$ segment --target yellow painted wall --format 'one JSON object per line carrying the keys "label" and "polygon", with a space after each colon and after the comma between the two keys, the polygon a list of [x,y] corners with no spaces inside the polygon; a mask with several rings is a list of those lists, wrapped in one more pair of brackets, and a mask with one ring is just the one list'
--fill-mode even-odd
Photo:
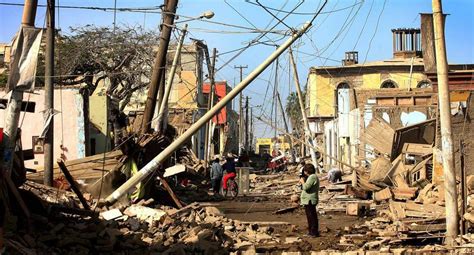
{"label": "yellow painted wall", "polygon": [[196,99],[197,93],[197,78],[194,71],[181,71],[178,77],[174,78],[178,79],[178,83],[173,84],[172,91],[170,95],[169,103],[169,107],[174,108],[184,108],[189,109],[198,107],[197,98]]}

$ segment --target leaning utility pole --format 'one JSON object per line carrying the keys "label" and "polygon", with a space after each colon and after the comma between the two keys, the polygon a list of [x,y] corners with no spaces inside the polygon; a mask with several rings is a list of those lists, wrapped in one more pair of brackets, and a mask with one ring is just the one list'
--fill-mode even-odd
{"label": "leaning utility pole", "polygon": [[448,81],[448,66],[445,41],[444,28],[444,19],[441,0],[432,0],[435,49],[438,86],[439,109],[440,115],[441,142],[442,148],[442,157],[444,177],[445,192],[446,210],[446,244],[450,246],[454,245],[455,238],[457,237],[459,228],[459,219],[457,201],[457,194],[456,177],[454,159],[453,141],[451,123],[451,118],[450,97]]}
{"label": "leaning utility pole", "polygon": [[54,80],[54,59],[55,37],[55,0],[47,0],[47,19],[46,40],[45,63],[45,103],[44,120],[51,118],[50,123],[45,136],[44,145],[44,171],[43,180],[45,185],[52,187],[53,185],[53,178],[54,136]]}
{"label": "leaning utility pole", "polygon": [[185,37],[186,37],[187,29],[188,25],[186,23],[182,30],[182,34],[177,45],[175,55],[168,76],[164,90],[164,94],[159,106],[158,119],[158,131],[163,132],[165,131],[167,120],[168,118],[165,113],[167,108],[168,104],[169,97],[173,83],[179,59],[181,55],[181,52]]}
{"label": "leaning utility pole", "polygon": [[174,153],[174,151],[181,147],[185,143],[197,132],[212,118],[234,98],[239,94],[280,55],[295,41],[303,35],[308,30],[312,23],[306,23],[303,28],[295,33],[274,52],[268,57],[254,70],[231,91],[224,97],[213,107],[192,125],[180,136],[176,139],[167,147],[156,156],[139,171],[118,188],[112,194],[106,198],[105,202],[108,204],[114,203],[129,190],[156,170],[161,163]]}
{"label": "leaning utility pole", "polygon": [[250,97],[246,96],[246,102],[245,107],[246,111],[245,116],[246,114],[245,121],[245,150],[248,155],[249,151],[249,98]]}
{"label": "leaning utility pole", "polygon": [[[284,109],[282,104],[280,95],[278,91],[277,92],[277,97],[281,112],[283,117],[285,130],[287,134],[291,133],[289,131],[288,125],[285,114],[284,113]],[[289,142],[290,151],[291,159],[292,157],[292,162],[296,162],[295,154],[293,148],[293,140],[290,136],[286,135],[287,138]]]}
{"label": "leaning utility pole", "polygon": [[155,110],[160,82],[162,75],[164,75],[165,71],[166,58],[171,34],[173,27],[178,0],[166,0],[165,3],[164,9],[162,13],[163,17],[163,23],[161,28],[161,32],[158,51],[155,60],[151,79],[150,84],[148,91],[144,113],[142,124],[141,134],[146,133],[149,131]]}
{"label": "leaning utility pole", "polygon": [[293,70],[293,76],[297,92],[299,104],[300,106],[303,119],[304,123],[305,134],[306,138],[312,146],[311,148],[310,146],[310,153],[312,161],[316,169],[318,169],[317,165],[318,167],[315,151],[313,147],[315,146],[314,140],[310,130],[308,119],[306,114],[304,102],[299,80],[296,64],[294,58],[291,47],[289,49],[289,55]]}
{"label": "leaning utility pole", "polygon": [[[243,96],[241,93],[239,96],[239,150],[238,148],[239,155],[241,154],[243,145],[243,107],[242,109],[243,103]],[[240,69],[240,82],[242,82],[243,78],[243,69],[248,67],[247,65],[243,66],[242,65],[238,66],[234,66],[234,68],[236,68]]]}
{"label": "leaning utility pole", "polygon": [[[13,164],[14,153],[15,149],[18,126],[21,108],[23,97],[23,90],[14,87],[11,91],[11,96],[8,103],[7,108],[5,112],[4,147],[4,170],[6,174],[10,177]],[[25,0],[22,19],[22,27],[34,27],[35,20],[37,8],[37,0]]]}

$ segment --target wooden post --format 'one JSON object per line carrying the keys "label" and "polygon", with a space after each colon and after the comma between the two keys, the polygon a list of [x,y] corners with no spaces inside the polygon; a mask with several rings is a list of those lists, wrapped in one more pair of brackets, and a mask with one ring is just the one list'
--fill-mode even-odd
{"label": "wooden post", "polygon": [[466,233],[466,222],[464,219],[463,215],[464,215],[466,211],[467,201],[467,196],[468,196],[466,188],[466,174],[465,167],[464,148],[464,144],[463,140],[460,140],[459,143],[460,162],[461,178],[461,184],[460,182],[461,188],[461,192],[462,200],[461,198],[462,203],[461,210],[461,226],[460,231],[461,229],[461,235],[467,234]]}
{"label": "wooden post", "polygon": [[161,173],[159,173],[159,178],[164,187],[167,191],[175,203],[178,208],[182,208],[183,206],[181,202],[169,185],[167,181],[165,179]]}

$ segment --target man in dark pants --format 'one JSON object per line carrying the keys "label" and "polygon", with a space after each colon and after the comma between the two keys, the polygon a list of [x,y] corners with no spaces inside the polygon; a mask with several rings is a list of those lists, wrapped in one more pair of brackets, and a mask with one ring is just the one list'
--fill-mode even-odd
{"label": "man in dark pants", "polygon": [[221,184],[223,173],[223,169],[221,165],[219,163],[220,161],[218,157],[216,157],[213,161],[211,167],[210,175],[211,179],[211,183],[213,190],[214,194],[219,194],[220,186],[220,182]]}
{"label": "man in dark pants", "polygon": [[316,209],[318,202],[319,180],[315,173],[315,167],[311,164],[306,164],[303,168],[303,172],[304,176],[299,180],[302,185],[302,190],[300,198],[301,203],[305,208],[308,224],[308,236],[315,237],[319,237],[319,226],[318,217]]}

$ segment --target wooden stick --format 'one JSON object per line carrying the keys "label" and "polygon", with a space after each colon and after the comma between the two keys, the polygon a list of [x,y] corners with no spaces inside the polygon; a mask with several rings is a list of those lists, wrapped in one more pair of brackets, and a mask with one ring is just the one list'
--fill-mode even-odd
{"label": "wooden stick", "polygon": [[85,198],[84,198],[82,193],[77,186],[76,181],[75,183],[74,179],[68,170],[66,166],[62,160],[58,160],[57,163],[60,169],[63,173],[65,177],[69,184],[70,184],[71,188],[78,197],[85,210],[91,210],[91,209]]}
{"label": "wooden stick", "polygon": [[163,185],[173,200],[177,206],[178,208],[182,208],[183,206],[181,202],[169,185],[161,173],[159,173],[159,177]]}

